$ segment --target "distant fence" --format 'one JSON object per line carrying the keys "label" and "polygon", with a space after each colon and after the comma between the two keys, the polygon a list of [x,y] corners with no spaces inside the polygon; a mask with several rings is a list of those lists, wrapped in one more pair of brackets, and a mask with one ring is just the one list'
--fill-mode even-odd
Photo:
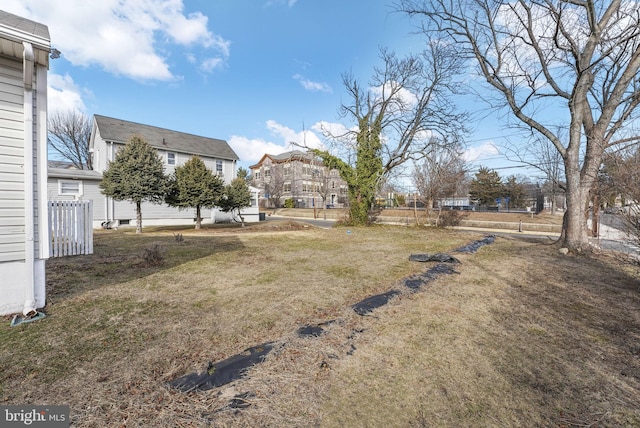
{"label": "distant fence", "polygon": [[50,254],[54,257],[60,257],[93,253],[92,204],[92,200],[87,201],[48,201],[48,219],[50,234]]}

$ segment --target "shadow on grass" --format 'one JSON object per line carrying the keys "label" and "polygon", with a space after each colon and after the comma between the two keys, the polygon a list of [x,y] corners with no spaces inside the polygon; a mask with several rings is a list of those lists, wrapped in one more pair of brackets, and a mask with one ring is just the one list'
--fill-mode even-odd
{"label": "shadow on grass", "polygon": [[242,242],[237,236],[217,234],[206,236],[198,236],[174,234],[136,234],[128,232],[109,231],[97,233],[94,238],[94,254],[49,259],[46,264],[47,305],[82,292],[140,278],[196,260],[216,254],[222,254],[240,251],[245,248]]}
{"label": "shadow on grass", "polygon": [[[530,264],[521,271],[523,279],[516,283],[511,282],[501,306],[493,309],[493,315],[500,328],[490,331],[488,342],[496,344],[500,351],[495,353],[495,363],[501,373],[507,375],[514,387],[526,390],[542,410],[539,418],[545,426],[636,426],[640,421],[640,412],[636,404],[640,402],[640,299],[640,281],[622,268],[615,259],[604,257],[559,256],[552,246],[546,251],[528,251],[521,249],[520,257],[527,258]],[[508,281],[511,275],[491,273],[500,280]]]}

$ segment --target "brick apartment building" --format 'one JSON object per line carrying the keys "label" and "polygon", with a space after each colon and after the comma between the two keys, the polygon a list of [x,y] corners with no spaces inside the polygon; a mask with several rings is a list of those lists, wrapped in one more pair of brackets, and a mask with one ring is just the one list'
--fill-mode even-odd
{"label": "brick apartment building", "polygon": [[284,207],[286,202],[297,208],[321,208],[325,206],[337,208],[343,208],[347,203],[347,184],[341,179],[337,170],[330,170],[324,166],[321,160],[311,154],[298,150],[294,150],[277,155],[265,154],[257,164],[250,166],[254,187],[260,189],[259,202],[262,208],[275,208]]}

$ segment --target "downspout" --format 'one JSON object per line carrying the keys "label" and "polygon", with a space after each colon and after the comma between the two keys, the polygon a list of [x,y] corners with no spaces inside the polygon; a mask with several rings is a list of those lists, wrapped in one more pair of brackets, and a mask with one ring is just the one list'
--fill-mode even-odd
{"label": "downspout", "polygon": [[23,41],[23,64],[24,104],[23,116],[24,128],[24,176],[25,210],[25,276],[27,283],[25,289],[25,301],[23,311],[25,317],[36,312],[35,289],[35,227],[34,212],[35,208],[34,199],[34,165],[33,158],[34,154],[33,129],[33,88],[34,54],[32,44]]}
{"label": "downspout", "polygon": [[[109,220],[110,222],[109,215],[109,203],[110,198],[108,196],[104,195],[104,200],[105,204],[104,207],[105,225],[105,229],[109,224]],[[108,141],[105,141],[105,146],[104,161],[108,168],[109,160],[110,162],[109,149],[109,145]],[[101,169],[101,166],[97,165],[96,168]],[[101,171],[104,175],[104,171],[101,170]],[[97,128],[97,123],[96,126]]]}
{"label": "downspout", "polygon": [[[108,212],[107,215],[107,220],[108,224],[115,225],[115,203],[113,197],[106,196],[107,200],[105,204]],[[111,141],[106,141],[106,154],[107,168],[110,162],[114,160],[115,156],[114,155],[114,143]]]}

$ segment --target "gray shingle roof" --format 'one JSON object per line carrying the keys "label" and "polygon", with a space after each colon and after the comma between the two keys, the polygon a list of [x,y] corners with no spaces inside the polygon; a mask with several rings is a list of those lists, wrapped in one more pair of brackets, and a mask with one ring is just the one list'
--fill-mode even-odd
{"label": "gray shingle roof", "polygon": [[36,36],[40,38],[50,40],[49,32],[47,26],[25,18],[0,10],[0,25],[12,28],[24,33]]}
{"label": "gray shingle roof", "polygon": [[273,159],[279,161],[292,159],[292,158],[313,159],[313,155],[310,154],[299,150],[294,150],[275,155],[268,155]]}
{"label": "gray shingle roof", "polygon": [[0,10],[0,54],[19,59],[23,58],[23,41],[31,43],[34,49],[34,58],[36,63],[48,66],[48,62],[50,50],[50,38],[47,26],[25,18],[8,13],[4,11]]}
{"label": "gray shingle roof", "polygon": [[48,177],[55,178],[81,179],[98,180],[102,180],[102,173],[97,171],[89,170],[83,170],[64,168],[50,167],[48,169]]}
{"label": "gray shingle roof", "polygon": [[127,121],[94,114],[94,119],[100,135],[103,140],[124,144],[134,135],[142,136],[152,147],[158,149],[228,160],[238,160],[239,158],[227,142],[223,140],[205,137]]}

